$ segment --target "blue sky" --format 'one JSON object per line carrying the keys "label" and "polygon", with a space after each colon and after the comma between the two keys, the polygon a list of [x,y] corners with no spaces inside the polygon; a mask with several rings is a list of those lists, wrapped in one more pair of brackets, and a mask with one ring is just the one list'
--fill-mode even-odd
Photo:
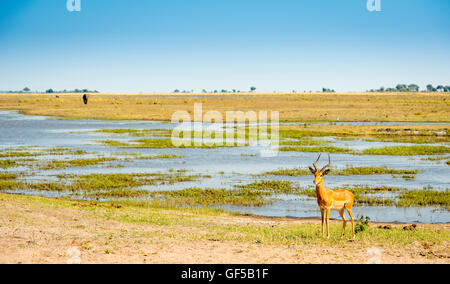
{"label": "blue sky", "polygon": [[368,12],[365,0],[81,0],[81,12],[69,12],[66,8],[66,0],[0,0],[0,90],[21,89],[26,86],[34,90],[87,88],[110,92],[168,92],[174,90],[231,89],[248,90],[250,86],[256,86],[259,91],[319,90],[323,87],[333,88],[339,91],[361,91],[382,86],[389,87],[399,83],[416,83],[423,88],[428,83],[450,85],[450,0],[381,0],[382,12]]}

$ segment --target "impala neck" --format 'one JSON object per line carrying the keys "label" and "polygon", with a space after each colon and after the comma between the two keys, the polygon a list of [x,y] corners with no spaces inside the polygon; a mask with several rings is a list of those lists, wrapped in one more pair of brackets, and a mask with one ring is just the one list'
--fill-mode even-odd
{"label": "impala neck", "polygon": [[324,196],[325,192],[325,189],[323,184],[323,180],[318,184],[316,186],[316,191],[320,196]]}

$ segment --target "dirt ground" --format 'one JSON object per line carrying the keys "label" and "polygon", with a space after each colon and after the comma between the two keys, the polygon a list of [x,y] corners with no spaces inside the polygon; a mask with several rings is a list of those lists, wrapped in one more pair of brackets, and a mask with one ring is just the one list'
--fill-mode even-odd
{"label": "dirt ground", "polygon": [[[403,247],[390,246],[376,247],[361,243],[348,241],[348,245],[340,246],[329,246],[322,244],[309,244],[267,245],[255,242],[222,241],[207,237],[206,228],[198,227],[130,223],[118,220],[92,211],[60,206],[29,200],[25,197],[18,198],[0,193],[0,205],[2,209],[0,216],[0,263],[170,263],[182,264],[203,263],[230,263],[234,264],[245,263],[416,263],[450,263],[450,239],[434,246],[431,252],[421,244],[414,244]],[[319,219],[297,220],[282,218],[268,218],[245,216],[219,215],[214,217],[214,221],[222,224],[281,225],[286,222],[302,224],[307,223],[319,224]],[[450,224],[419,225],[428,228],[450,231]],[[193,231],[201,235],[203,231],[206,237],[201,239],[191,239],[184,236]],[[396,223],[391,226],[402,226]]]}

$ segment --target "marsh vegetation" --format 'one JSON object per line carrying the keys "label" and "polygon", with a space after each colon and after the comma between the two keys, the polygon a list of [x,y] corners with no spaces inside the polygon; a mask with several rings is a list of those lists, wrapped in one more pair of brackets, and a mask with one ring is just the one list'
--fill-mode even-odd
{"label": "marsh vegetation", "polygon": [[[336,169],[332,168],[329,175],[341,175],[345,176],[358,175],[378,175],[391,174],[395,175],[399,174],[408,175],[414,175],[418,173],[418,170],[396,169],[390,169],[386,167],[359,167],[350,166],[340,169]],[[308,169],[302,168],[293,168],[291,169],[281,169],[274,171],[272,171],[261,174],[261,176],[273,175],[280,176],[304,176],[312,174]]]}
{"label": "marsh vegetation", "polygon": [[[0,190],[12,193],[67,197],[92,200],[109,200],[113,202],[141,202],[149,204],[155,208],[218,207],[227,209],[231,206],[241,213],[254,212],[247,208],[263,208],[261,214],[269,216],[281,208],[287,208],[283,216],[316,216],[315,189],[310,184],[308,165],[317,157],[316,153],[331,153],[336,166],[327,178],[332,189],[347,189],[354,193],[358,206],[377,208],[385,207],[396,216],[394,220],[403,220],[396,208],[429,208],[424,216],[439,216],[440,220],[447,220],[445,213],[449,209],[447,184],[444,169],[449,163],[449,146],[448,123],[436,124],[409,124],[395,123],[378,125],[362,121],[348,124],[339,122],[317,123],[331,119],[315,119],[319,117],[330,117],[315,113],[316,118],[297,123],[280,124],[280,154],[271,160],[262,158],[247,142],[224,146],[197,144],[176,148],[170,139],[174,125],[165,123],[129,122],[97,122],[70,120],[56,120],[51,123],[62,127],[45,132],[48,137],[52,136],[55,142],[44,147],[37,131],[28,135],[27,144],[0,149]],[[227,138],[226,128],[218,132],[204,132],[187,131],[178,139],[189,139],[203,137],[210,139]],[[125,97],[94,97],[87,107],[94,109],[99,102],[114,101],[120,119],[122,108],[129,103],[121,100]],[[146,107],[146,100],[156,100],[158,108],[170,101],[175,102],[178,98],[142,96],[137,108]],[[442,110],[429,115],[423,110],[424,117],[415,117],[412,121],[443,121],[445,102]],[[306,106],[320,97],[286,96],[282,100],[301,99]],[[244,139],[249,140],[252,126],[234,128],[233,138],[238,139],[237,130],[244,130]],[[28,101],[22,100],[17,103],[25,108],[30,101],[38,105],[52,99],[42,97]],[[426,177],[433,171],[444,177],[443,181]],[[200,99],[207,110],[211,107],[209,98]],[[38,129],[43,121],[32,123],[31,129]],[[282,120],[289,121],[293,116],[284,112]],[[199,101],[194,98],[183,98],[191,103]],[[381,209],[370,213],[372,218],[378,212],[385,212]],[[262,99],[273,100],[272,96],[263,95]],[[228,100],[228,97],[218,97],[213,100]],[[61,106],[50,111],[58,111],[66,106]],[[18,105],[10,100],[10,107]],[[436,104],[444,102],[437,98]],[[271,130],[269,124],[268,129],[269,139]],[[386,93],[386,99],[393,98]],[[72,98],[67,94],[67,102]]]}

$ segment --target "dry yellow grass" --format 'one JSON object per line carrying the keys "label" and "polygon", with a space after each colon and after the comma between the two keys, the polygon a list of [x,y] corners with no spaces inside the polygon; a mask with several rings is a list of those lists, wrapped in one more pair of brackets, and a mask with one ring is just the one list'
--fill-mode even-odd
{"label": "dry yellow grass", "polygon": [[234,110],[253,111],[265,110],[279,111],[281,121],[337,121],[385,121],[438,122],[449,121],[450,107],[450,95],[443,93],[353,93],[331,94],[283,94],[241,93],[239,95],[229,94],[90,94],[89,105],[84,105],[81,98],[82,94],[60,94],[58,99],[55,94],[0,94],[0,108],[19,110],[24,114],[56,116],[69,118],[150,120],[170,120],[173,113],[178,110],[185,110],[193,113],[193,103],[203,103],[203,111],[216,110],[222,112]]}

